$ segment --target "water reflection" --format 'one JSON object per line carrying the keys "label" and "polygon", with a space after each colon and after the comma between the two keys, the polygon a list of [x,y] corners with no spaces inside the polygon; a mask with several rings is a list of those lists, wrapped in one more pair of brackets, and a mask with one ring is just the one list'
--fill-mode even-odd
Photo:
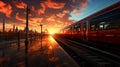
{"label": "water reflection", "polygon": [[49,39],[52,44],[56,43],[56,41],[52,38],[54,37],[50,36]]}
{"label": "water reflection", "polygon": [[4,66],[3,65],[2,61],[3,62],[4,61],[5,53],[4,49],[0,51],[0,67]]}
{"label": "water reflection", "polygon": [[58,58],[55,54],[55,52],[57,45],[56,47],[56,42],[51,35],[49,38],[50,45],[49,43],[48,47],[49,47],[48,51],[50,52],[49,56],[49,60],[48,58],[49,62],[52,62],[50,63],[55,62],[59,61],[59,56]]}
{"label": "water reflection", "polygon": [[50,62],[55,62],[59,61],[59,57],[52,57],[50,58],[49,59]]}
{"label": "water reflection", "polygon": [[0,57],[4,57],[5,55],[5,49],[4,49],[0,51]]}
{"label": "water reflection", "polygon": [[[63,67],[61,66],[68,67],[74,67],[70,65],[71,66],[63,66],[66,65],[73,64],[68,61],[69,60],[68,57],[59,46],[55,40],[50,36],[45,36],[47,37],[43,37],[42,40],[39,36],[39,39],[35,39],[31,38],[34,40],[29,40],[33,42],[30,42],[27,44],[29,49],[28,50],[27,49],[28,53],[25,53],[25,43],[20,43],[20,50],[16,52],[15,50],[18,48],[18,45],[12,45],[12,47],[8,49],[5,49],[5,52],[4,50],[0,50],[0,67],[8,67],[6,66],[11,67],[54,67],[59,66]],[[41,44],[42,46],[42,51],[41,48]]]}
{"label": "water reflection", "polygon": [[26,54],[25,57],[25,67],[28,67],[28,54]]}
{"label": "water reflection", "polygon": [[49,48],[51,50],[54,48],[50,45]]}
{"label": "water reflection", "polygon": [[42,49],[42,35],[41,37],[40,43],[41,47],[41,51]]}
{"label": "water reflection", "polygon": [[20,32],[17,33],[17,37],[18,43],[17,41],[18,49],[17,49],[19,52],[20,48]]}

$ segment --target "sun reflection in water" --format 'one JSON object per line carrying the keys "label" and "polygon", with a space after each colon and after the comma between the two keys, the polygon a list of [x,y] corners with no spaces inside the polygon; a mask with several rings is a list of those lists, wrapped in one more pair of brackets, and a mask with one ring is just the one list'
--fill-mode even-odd
{"label": "sun reflection in water", "polygon": [[51,49],[51,51],[54,47],[55,49],[56,42],[52,36],[50,36],[49,40],[50,44],[49,45],[49,49]]}
{"label": "sun reflection in water", "polygon": [[50,40],[52,43],[55,42],[55,41],[52,36],[50,36]]}
{"label": "sun reflection in water", "polygon": [[49,49],[51,49],[52,51],[53,48],[50,44]]}

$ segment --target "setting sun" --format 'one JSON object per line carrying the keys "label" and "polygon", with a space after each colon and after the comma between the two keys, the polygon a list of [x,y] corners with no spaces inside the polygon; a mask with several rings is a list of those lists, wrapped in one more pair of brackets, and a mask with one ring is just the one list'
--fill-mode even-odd
{"label": "setting sun", "polygon": [[55,29],[56,30],[51,29],[50,28],[49,32],[52,36],[54,34],[58,31]]}
{"label": "setting sun", "polygon": [[53,31],[51,31],[50,34],[55,34],[55,32]]}
{"label": "setting sun", "polygon": [[53,31],[49,31],[50,34],[52,35],[56,33],[56,32],[52,30]]}

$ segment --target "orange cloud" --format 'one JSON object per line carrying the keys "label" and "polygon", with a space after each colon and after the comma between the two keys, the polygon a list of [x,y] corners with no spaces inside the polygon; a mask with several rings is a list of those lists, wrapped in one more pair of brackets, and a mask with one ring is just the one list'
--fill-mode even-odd
{"label": "orange cloud", "polygon": [[81,2],[82,9],[81,7],[82,10],[86,9],[87,5],[87,3],[85,2]]}
{"label": "orange cloud", "polygon": [[47,0],[45,3],[45,5],[49,8],[60,9],[64,8],[65,4],[66,3],[57,3],[50,0]]}
{"label": "orange cloud", "polygon": [[29,28],[31,29],[35,29],[40,32],[40,26],[39,26],[41,22],[43,19],[44,18],[30,18],[29,21]]}
{"label": "orange cloud", "polygon": [[18,20],[25,22],[26,20],[26,19],[19,16],[19,12],[18,14],[17,12],[15,18]]}
{"label": "orange cloud", "polygon": [[34,6],[32,6],[31,9],[33,12],[35,10]]}
{"label": "orange cloud", "polygon": [[42,8],[38,10],[38,14],[41,15],[39,14],[44,14],[46,9],[46,5],[45,7],[44,3],[42,3],[40,4]]}
{"label": "orange cloud", "polygon": [[82,12],[78,9],[74,9],[73,12],[74,12],[74,16],[82,14],[80,13]]}
{"label": "orange cloud", "polygon": [[56,16],[52,15],[54,16],[50,16],[48,19],[47,17],[47,21],[55,21]]}
{"label": "orange cloud", "polygon": [[26,3],[22,2],[18,3],[15,3],[15,6],[18,8],[22,8],[23,9],[28,5]]}
{"label": "orange cloud", "polygon": [[61,18],[65,16],[65,14],[61,13],[57,13],[59,14],[55,15]]}
{"label": "orange cloud", "polygon": [[30,20],[29,20],[31,24],[37,24],[42,23],[40,22],[44,19],[42,18],[30,18]]}
{"label": "orange cloud", "polygon": [[54,27],[55,28],[59,29],[64,27],[64,23],[63,22],[58,20],[58,21],[55,22]]}
{"label": "orange cloud", "polygon": [[0,7],[4,7],[6,4],[4,2],[0,1]]}
{"label": "orange cloud", "polygon": [[[68,18],[70,17],[69,13],[72,12],[73,12],[74,15],[71,16],[75,16],[81,14],[81,10],[86,9],[87,5],[87,1],[89,0],[42,0],[42,1],[39,5],[41,6],[39,6],[32,4],[31,5],[31,14],[29,14],[30,18],[29,16],[29,28],[30,28],[36,29],[39,31],[41,31],[37,29],[38,28],[40,28],[39,24],[42,23],[46,25],[43,25],[44,27],[45,28],[53,30],[59,30],[59,29],[64,27],[65,26],[69,25],[74,22],[70,22]],[[12,14],[8,11],[6,10],[8,10],[8,6],[9,6],[9,10],[11,9],[12,12],[12,9],[11,5],[10,5],[7,4],[1,1],[0,2],[0,12],[4,13],[6,16],[10,16]],[[21,0],[17,1],[19,0],[12,0],[12,2],[10,2],[10,4],[13,3],[12,7],[13,6],[15,6],[15,8],[19,8],[21,9],[17,10],[18,11],[22,9],[26,9],[24,8],[28,5],[24,2],[26,1]],[[25,19],[26,18],[22,18],[25,16],[22,16],[23,15],[27,13],[26,12],[22,13],[24,14],[20,13],[16,13],[15,17],[16,19],[21,21],[26,22]],[[17,26],[21,26],[21,28],[23,27],[24,29],[25,23],[19,23],[15,22],[15,23]],[[36,18],[36,14],[38,14],[37,16],[40,15],[40,17],[43,17],[41,18],[37,17]],[[63,11],[61,14],[61,10]],[[41,15],[42,14],[46,14],[45,15]],[[66,3],[68,2],[71,4]],[[53,12],[52,10],[53,8]],[[16,12],[16,10],[14,11]],[[22,14],[22,15],[21,15],[19,14]],[[32,6],[33,5],[35,6]]]}
{"label": "orange cloud", "polygon": [[75,5],[71,5],[72,9],[73,7],[72,13],[73,11],[73,15],[72,16],[80,15],[81,14],[81,10],[85,10],[87,6],[87,2],[91,1],[89,0],[80,0],[82,1],[78,0],[72,0],[74,4],[80,3],[78,4],[80,5],[77,5],[81,7],[77,7]]}
{"label": "orange cloud", "polygon": [[70,13],[70,10],[64,10],[63,13]]}
{"label": "orange cloud", "polygon": [[0,12],[4,13],[7,17],[11,17],[10,16],[13,10],[12,9],[11,5],[8,4],[8,5],[1,1],[0,2]]}

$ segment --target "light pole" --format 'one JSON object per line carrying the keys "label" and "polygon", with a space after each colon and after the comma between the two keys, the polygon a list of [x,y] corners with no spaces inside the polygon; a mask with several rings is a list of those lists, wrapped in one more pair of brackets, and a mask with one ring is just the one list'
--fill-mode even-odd
{"label": "light pole", "polygon": [[42,23],[40,24],[41,28],[41,50],[42,48],[42,34],[43,36],[42,31],[43,24]]}
{"label": "light pole", "polygon": [[25,30],[26,32],[25,37],[26,35],[25,40],[25,52],[27,55],[28,51],[28,36],[29,24],[28,20],[29,10],[30,10],[27,5],[26,12],[26,29]]}
{"label": "light pole", "polygon": [[1,31],[5,32],[5,19],[3,19],[3,30]]}
{"label": "light pole", "polygon": [[41,37],[42,35],[42,28],[43,24],[40,24],[41,28]]}

